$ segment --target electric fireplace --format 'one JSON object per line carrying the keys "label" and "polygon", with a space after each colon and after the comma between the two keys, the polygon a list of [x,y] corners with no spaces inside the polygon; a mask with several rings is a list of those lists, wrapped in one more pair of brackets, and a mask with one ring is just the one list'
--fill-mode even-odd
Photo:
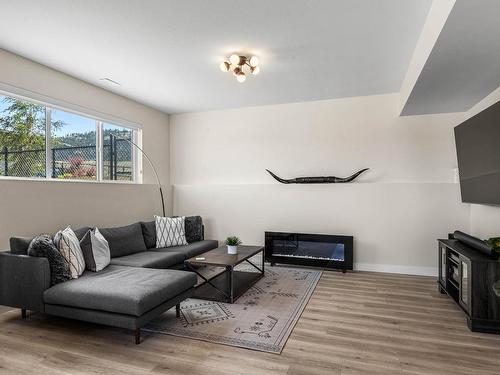
{"label": "electric fireplace", "polygon": [[265,256],[267,261],[273,265],[277,263],[281,263],[310,266],[325,268],[333,268],[340,269],[344,272],[353,268],[353,236],[348,236],[317,234],[289,233],[282,232],[265,232]]}

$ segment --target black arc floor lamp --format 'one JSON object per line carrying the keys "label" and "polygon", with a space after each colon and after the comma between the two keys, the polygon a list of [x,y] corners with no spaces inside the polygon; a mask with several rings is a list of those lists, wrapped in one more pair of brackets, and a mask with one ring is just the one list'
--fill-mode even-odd
{"label": "black arc floor lamp", "polygon": [[129,139],[113,134],[110,134],[112,138],[114,138],[126,141],[129,143],[141,152],[141,154],[145,157],[152,169],[154,173],[159,191],[161,202],[162,212],[164,218],[166,216],[165,212],[164,197],[161,183],[156,169],[153,163],[147,154],[148,153],[145,153],[141,147],[140,147],[135,143]]}

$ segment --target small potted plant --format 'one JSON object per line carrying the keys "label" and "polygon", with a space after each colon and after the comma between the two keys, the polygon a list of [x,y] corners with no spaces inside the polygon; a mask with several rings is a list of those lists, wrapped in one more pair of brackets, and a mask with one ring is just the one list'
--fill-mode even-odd
{"label": "small potted plant", "polygon": [[237,254],[237,246],[241,244],[241,240],[237,237],[235,236],[231,236],[226,238],[225,245],[226,243],[227,247],[228,254]]}

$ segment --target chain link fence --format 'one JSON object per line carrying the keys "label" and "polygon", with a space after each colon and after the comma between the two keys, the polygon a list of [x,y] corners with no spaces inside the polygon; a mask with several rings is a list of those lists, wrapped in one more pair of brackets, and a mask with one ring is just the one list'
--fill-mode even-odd
{"label": "chain link fence", "polygon": [[46,165],[45,150],[41,149],[24,151],[9,151],[5,146],[0,152],[0,175],[4,176],[27,177],[45,177],[46,173]]}
{"label": "chain link fence", "polygon": [[103,149],[103,180],[132,180],[132,146],[128,141],[111,137],[104,140]]}
{"label": "chain link fence", "polygon": [[[96,146],[81,146],[79,147],[58,147],[50,149],[52,163],[51,168],[52,178],[67,179],[97,180]],[[45,149],[29,150],[10,150],[5,147],[0,152],[0,175],[4,176],[25,177],[46,177],[46,158]],[[104,142],[103,149],[103,180],[125,180],[129,181],[133,180],[132,150],[131,145],[125,140],[112,138]]]}

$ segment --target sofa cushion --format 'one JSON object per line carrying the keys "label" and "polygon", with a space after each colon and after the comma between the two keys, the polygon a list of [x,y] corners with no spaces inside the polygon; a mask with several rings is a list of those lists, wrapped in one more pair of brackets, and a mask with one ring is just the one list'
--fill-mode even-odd
{"label": "sofa cushion", "polygon": [[149,249],[157,247],[156,246],[156,230],[155,221],[152,221],[148,222],[141,222],[141,226],[144,239],[146,247]]}
{"label": "sofa cushion", "polygon": [[218,241],[214,240],[204,240],[202,241],[198,241],[187,245],[164,248],[151,249],[150,252],[157,252],[170,253],[168,252],[182,253],[186,259],[197,256],[218,247]]}
{"label": "sofa cushion", "polygon": [[27,251],[30,244],[33,239],[32,237],[11,237],[9,241],[10,243],[10,249],[12,254],[21,255],[27,255]]}
{"label": "sofa cushion", "polygon": [[135,223],[127,226],[110,228],[99,228],[99,230],[104,237],[108,242],[110,249],[111,258],[115,257],[119,257],[147,250],[142,233],[141,223]]}
{"label": "sofa cushion", "polygon": [[112,259],[110,264],[134,267],[140,267],[162,269],[168,268],[178,264],[182,264],[185,259],[184,255],[181,253],[173,252],[165,253],[150,251],[146,251],[144,252],[136,253]]}
{"label": "sofa cushion", "polygon": [[110,265],[105,270],[95,273],[87,271],[79,278],[55,285],[44,292],[44,302],[50,304],[102,311],[139,316],[194,286],[197,281],[196,275],[190,272],[173,270],[159,270],[148,268],[138,268]]}

